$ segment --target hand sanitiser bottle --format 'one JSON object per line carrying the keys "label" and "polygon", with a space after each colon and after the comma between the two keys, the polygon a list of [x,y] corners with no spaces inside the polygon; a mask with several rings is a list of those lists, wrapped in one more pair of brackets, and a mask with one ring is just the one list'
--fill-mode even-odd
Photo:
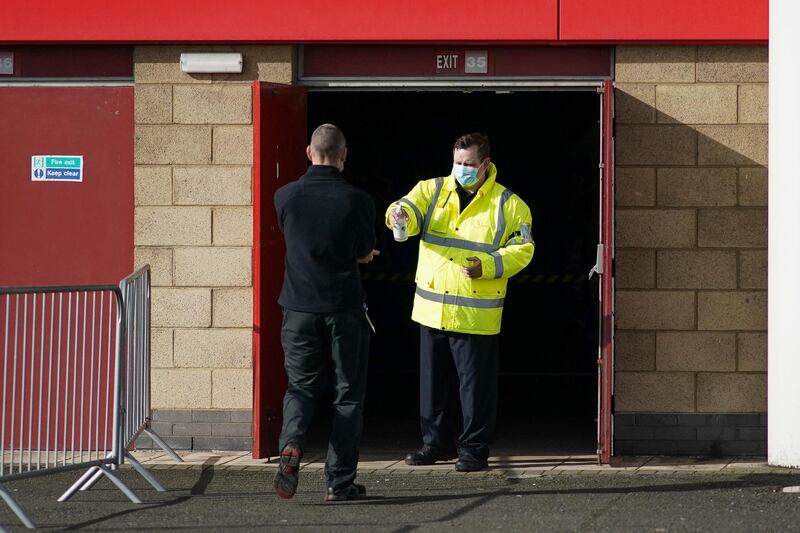
{"label": "hand sanitiser bottle", "polygon": [[407,224],[408,218],[406,214],[402,209],[397,203],[394,212],[396,220],[393,226],[393,235],[396,242],[405,242],[408,238],[408,233]]}

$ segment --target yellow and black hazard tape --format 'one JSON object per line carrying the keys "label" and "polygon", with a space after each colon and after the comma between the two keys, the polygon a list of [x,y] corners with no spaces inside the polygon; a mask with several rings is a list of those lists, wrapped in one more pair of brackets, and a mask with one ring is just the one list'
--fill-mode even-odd
{"label": "yellow and black hazard tape", "polygon": [[[581,284],[589,282],[587,274],[565,273],[563,274],[524,274],[510,278],[511,284]],[[361,277],[363,281],[400,282],[414,282],[414,273],[382,272],[362,272]]]}

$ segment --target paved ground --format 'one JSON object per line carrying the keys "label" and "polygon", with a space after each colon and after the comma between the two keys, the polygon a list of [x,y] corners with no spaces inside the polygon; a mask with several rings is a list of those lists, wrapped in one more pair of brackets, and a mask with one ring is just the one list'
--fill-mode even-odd
{"label": "paved ground", "polygon": [[[154,473],[169,490],[165,493],[155,492],[131,470],[125,467],[120,474],[146,503],[134,506],[105,479],[90,491],[76,495],[70,502],[58,504],[55,500],[78,474],[67,473],[7,483],[41,529],[123,531],[135,530],[216,531],[374,531],[403,532],[419,530],[589,531],[800,531],[800,494],[782,492],[783,486],[800,485],[800,472],[768,467],[758,460],[730,460],[700,461],[659,458],[629,458],[613,467],[596,467],[579,458],[506,458],[506,464],[495,459],[492,470],[469,474],[454,473],[451,464],[433,469],[407,469],[389,461],[363,461],[359,479],[369,488],[368,500],[331,505],[322,503],[324,483],[317,463],[311,462],[304,469],[298,494],[292,501],[279,500],[271,492],[271,479],[275,467],[234,454],[189,454],[187,465],[156,464],[159,456],[152,454],[147,458]],[[0,523],[11,531],[25,530],[4,505],[0,505]],[[545,461],[557,464],[540,469]]]}

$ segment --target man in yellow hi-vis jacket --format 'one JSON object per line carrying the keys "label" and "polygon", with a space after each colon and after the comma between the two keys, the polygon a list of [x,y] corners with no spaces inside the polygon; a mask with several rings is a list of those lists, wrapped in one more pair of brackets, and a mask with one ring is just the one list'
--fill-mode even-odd
{"label": "man in yellow hi-vis jacket", "polygon": [[[508,278],[520,272],[532,260],[534,245],[531,236],[531,213],[527,205],[508,189],[496,182],[497,169],[490,159],[489,141],[485,135],[475,133],[461,136],[454,144],[452,173],[448,176],[421,181],[404,197],[387,209],[385,224],[389,227],[406,222],[409,235],[421,235],[412,319],[420,324],[420,416],[423,448],[406,456],[406,464],[427,465],[457,457],[456,471],[475,471],[486,467],[495,427],[497,407],[498,338]],[[456,442],[452,425],[453,411],[450,392],[457,381],[463,417],[463,429]]]}

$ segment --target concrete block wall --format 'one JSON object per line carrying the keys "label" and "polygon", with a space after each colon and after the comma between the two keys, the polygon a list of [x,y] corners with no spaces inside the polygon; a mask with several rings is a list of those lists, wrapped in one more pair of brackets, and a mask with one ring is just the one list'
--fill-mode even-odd
{"label": "concrete block wall", "polygon": [[[183,424],[201,424],[191,428],[214,427],[208,416],[233,416],[242,424],[240,411],[252,408],[252,174],[253,152],[252,80],[291,83],[294,75],[292,46],[247,45],[243,46],[136,46],[134,55],[135,97],[135,255],[137,266],[148,262],[153,267],[152,336],[153,367],[152,399],[160,429],[169,436],[190,438]],[[181,52],[242,52],[244,63],[243,74],[192,75],[181,72],[179,62]],[[217,434],[211,431],[194,435],[193,445],[210,443]],[[241,428],[232,428],[238,435],[226,435],[220,425],[221,437],[242,437]]]}
{"label": "concrete block wall", "polygon": [[[767,46],[619,46],[616,51],[616,391],[616,450],[620,453],[715,453],[719,451],[762,453],[765,439],[766,381],[767,126]],[[717,431],[727,425],[734,430]]]}
{"label": "concrete block wall", "polygon": [[[152,428],[169,446],[176,450],[230,450],[245,451],[251,449],[251,433],[252,429],[251,418],[251,410],[174,410],[162,409],[154,412]],[[160,449],[147,435],[137,438],[136,445],[137,449]]]}

